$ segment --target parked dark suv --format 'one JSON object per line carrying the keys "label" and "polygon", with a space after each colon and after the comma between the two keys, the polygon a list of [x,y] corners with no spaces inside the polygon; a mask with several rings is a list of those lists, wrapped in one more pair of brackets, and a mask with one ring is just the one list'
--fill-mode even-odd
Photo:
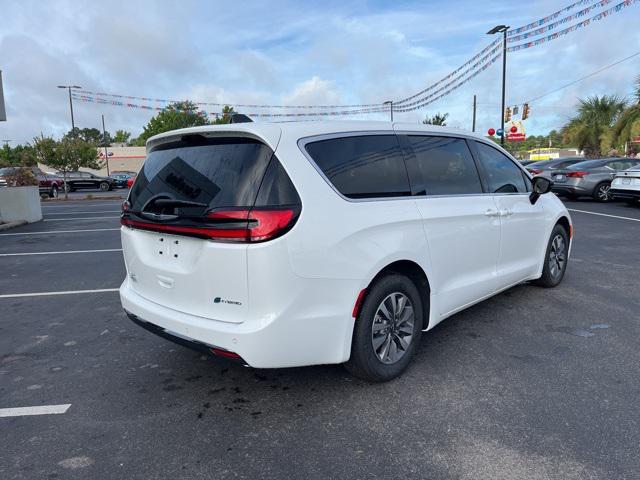
{"label": "parked dark suv", "polygon": [[[112,178],[99,176],[88,172],[68,172],[66,175],[66,189],[70,192],[82,189],[98,189],[102,191],[110,191],[115,187],[116,181]],[[64,174],[58,174],[63,178],[64,178]]]}

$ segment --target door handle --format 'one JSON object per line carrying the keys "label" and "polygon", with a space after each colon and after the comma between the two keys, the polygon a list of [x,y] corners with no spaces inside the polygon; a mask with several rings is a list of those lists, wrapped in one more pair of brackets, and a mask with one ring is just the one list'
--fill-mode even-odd
{"label": "door handle", "polygon": [[484,214],[485,216],[490,217],[497,217],[501,216],[500,212],[496,210],[492,209],[487,209]]}
{"label": "door handle", "polygon": [[508,209],[504,209],[499,211],[499,216],[503,217],[507,217],[512,215],[513,213],[512,211]]}

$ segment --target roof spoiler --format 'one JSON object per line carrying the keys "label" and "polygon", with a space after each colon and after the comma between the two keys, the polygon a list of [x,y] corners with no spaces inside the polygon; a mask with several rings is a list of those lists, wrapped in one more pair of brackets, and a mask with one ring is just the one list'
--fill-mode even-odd
{"label": "roof spoiler", "polygon": [[230,122],[231,124],[242,123],[251,123],[254,121],[246,115],[238,113],[235,113],[230,116]]}

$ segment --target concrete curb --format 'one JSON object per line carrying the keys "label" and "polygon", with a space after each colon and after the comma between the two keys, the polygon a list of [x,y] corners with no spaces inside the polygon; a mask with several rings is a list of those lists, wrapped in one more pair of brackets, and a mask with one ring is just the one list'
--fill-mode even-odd
{"label": "concrete curb", "polygon": [[20,221],[17,221],[0,224],[0,231],[8,230],[19,226],[26,225],[28,222],[24,220]]}

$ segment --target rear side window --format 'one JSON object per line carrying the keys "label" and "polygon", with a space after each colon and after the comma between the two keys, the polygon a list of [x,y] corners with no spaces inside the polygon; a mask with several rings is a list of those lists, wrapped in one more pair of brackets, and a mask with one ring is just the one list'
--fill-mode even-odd
{"label": "rear side window", "polygon": [[195,202],[206,205],[205,210],[212,210],[220,208],[249,207],[253,206],[261,183],[274,152],[269,147],[256,140],[245,138],[228,138],[208,139],[201,136],[189,136],[180,141],[161,145],[150,151],[130,193],[129,200],[132,210],[141,211],[153,200],[159,198]]}
{"label": "rear side window", "polygon": [[467,194],[483,193],[482,187],[476,166],[466,142],[461,139],[445,137],[425,136],[407,136],[414,155],[407,163],[411,179],[417,194],[438,195]]}
{"label": "rear side window", "polygon": [[480,142],[476,142],[479,158],[487,178],[489,193],[526,193],[528,189],[525,183],[525,178],[520,168],[508,157],[495,148]]}
{"label": "rear side window", "polygon": [[362,198],[407,196],[411,194],[407,173],[399,143],[395,135],[368,135],[336,138],[308,143],[305,148],[308,153],[327,178],[342,195],[349,198]]}

